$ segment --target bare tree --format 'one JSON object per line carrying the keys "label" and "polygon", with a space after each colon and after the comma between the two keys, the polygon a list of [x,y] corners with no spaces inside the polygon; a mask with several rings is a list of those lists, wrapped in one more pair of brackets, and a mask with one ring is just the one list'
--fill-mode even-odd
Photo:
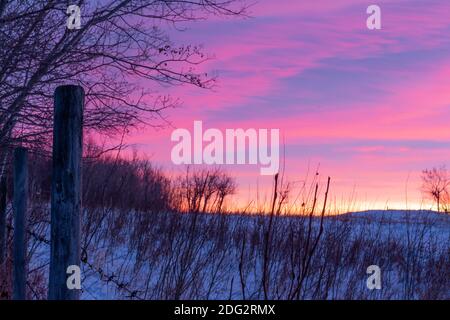
{"label": "bare tree", "polygon": [[222,213],[224,201],[226,197],[235,193],[236,189],[236,184],[233,178],[229,176],[219,168],[211,169],[191,170],[191,168],[187,167],[185,176],[176,180],[178,181],[176,187],[178,194],[177,204],[179,209],[194,213],[203,212],[201,213],[211,212]]}
{"label": "bare tree", "polygon": [[438,168],[427,169],[422,171],[422,190],[425,195],[429,197],[436,202],[438,213],[440,210],[442,206],[446,212],[449,195],[448,188],[450,184],[450,179],[449,175],[445,166],[442,166]]}
{"label": "bare tree", "polygon": [[[211,15],[240,15],[245,9],[240,0],[197,0],[183,1],[113,0],[91,1],[80,0],[75,3],[81,8],[82,20],[81,28],[70,30],[66,27],[68,2],[60,0],[39,1],[35,0],[14,1],[10,0],[0,0],[0,109],[0,147],[6,147],[12,144],[33,144],[40,143],[48,148],[48,137],[51,132],[52,108],[51,97],[56,86],[69,83],[84,86],[86,93],[85,128],[110,135],[120,132],[126,127],[148,124],[155,125],[155,119],[163,119],[161,112],[165,109],[177,105],[178,100],[161,93],[162,86],[186,84],[209,89],[214,83],[215,78],[195,69],[197,65],[208,59],[199,46],[191,45],[177,45],[171,41],[166,27],[178,28],[180,23],[205,19]],[[0,162],[6,158],[8,148],[1,148]],[[155,84],[151,87],[146,81],[146,89],[142,88],[143,79]]]}

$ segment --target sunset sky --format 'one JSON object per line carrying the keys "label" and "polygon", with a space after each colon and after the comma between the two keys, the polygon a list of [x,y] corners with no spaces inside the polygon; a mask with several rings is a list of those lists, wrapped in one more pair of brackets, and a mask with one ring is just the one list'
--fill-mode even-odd
{"label": "sunset sky", "polygon": [[[193,120],[202,120],[205,128],[278,128],[285,145],[286,178],[298,185],[304,179],[309,166],[312,173],[319,164],[323,183],[328,175],[332,177],[332,198],[343,208],[348,200],[359,204],[355,209],[396,208],[429,208],[432,202],[422,200],[420,189],[420,174],[422,169],[450,163],[450,0],[396,0],[382,1],[348,0],[280,1],[260,0],[251,7],[251,18],[220,18],[183,25],[185,32],[170,30],[175,42],[203,44],[206,52],[215,57],[202,65],[199,69],[218,74],[218,83],[214,90],[205,90],[192,87],[158,88],[180,98],[184,106],[175,110],[168,110],[166,115],[175,128],[186,128],[192,130]],[[170,153],[174,143],[169,140],[174,127],[158,130],[149,128],[133,134],[129,142],[168,171],[181,172],[182,168],[171,164]],[[259,166],[226,166],[227,172],[236,177],[239,187],[238,202],[243,204],[255,198],[257,184],[261,194],[269,193],[273,178],[259,175]],[[366,7],[371,4],[380,5],[382,14],[382,30],[368,30],[366,26]]]}

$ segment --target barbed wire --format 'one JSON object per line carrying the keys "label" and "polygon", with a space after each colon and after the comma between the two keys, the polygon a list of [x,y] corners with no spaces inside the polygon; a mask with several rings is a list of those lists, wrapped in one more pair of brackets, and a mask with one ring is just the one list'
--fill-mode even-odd
{"label": "barbed wire", "polygon": [[[108,275],[100,266],[96,266],[88,260],[87,247],[81,247],[81,262],[86,266],[92,271],[98,274],[100,280],[106,283],[111,283],[115,285],[118,290],[126,293],[125,297],[131,299],[146,300],[138,294],[143,291],[139,290],[136,290],[129,288],[129,283],[119,280],[117,276],[113,273]],[[27,233],[33,238],[37,241],[46,245],[50,245],[51,241],[44,236],[38,234],[32,230],[27,229]],[[8,231],[13,231],[14,227],[9,223],[7,226]]]}

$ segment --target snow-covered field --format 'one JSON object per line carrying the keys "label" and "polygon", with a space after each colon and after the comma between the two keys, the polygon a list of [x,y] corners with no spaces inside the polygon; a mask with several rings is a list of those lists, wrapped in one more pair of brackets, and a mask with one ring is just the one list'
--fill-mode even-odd
{"label": "snow-covered field", "polygon": [[[271,225],[269,216],[227,215],[157,214],[85,212],[98,218],[99,228],[92,229],[92,221],[85,228],[83,263],[82,299],[328,299],[450,299],[450,215],[426,211],[366,211],[325,218],[320,232],[320,218],[296,217],[274,217]],[[47,278],[48,244],[36,240],[30,264],[36,278]],[[381,270],[381,290],[369,290],[365,284],[369,275],[365,272],[369,265],[378,265]],[[35,233],[46,233],[44,227]]]}

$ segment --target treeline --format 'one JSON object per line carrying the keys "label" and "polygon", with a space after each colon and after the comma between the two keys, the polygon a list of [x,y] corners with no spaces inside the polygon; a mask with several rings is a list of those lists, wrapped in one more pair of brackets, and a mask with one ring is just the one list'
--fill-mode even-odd
{"label": "treeline", "polygon": [[[220,168],[200,168],[186,167],[183,173],[176,175],[169,175],[160,168],[153,165],[148,159],[139,157],[135,154],[129,157],[116,153],[103,153],[96,145],[88,145],[83,160],[83,178],[82,182],[83,206],[91,208],[101,208],[105,207],[123,210],[133,210],[141,212],[159,212],[170,211],[175,212],[216,213],[225,211],[225,199],[236,191],[236,185],[234,179],[229,176]],[[31,203],[49,203],[51,188],[51,158],[37,153],[30,153],[29,162],[29,191]],[[12,200],[12,176],[10,173],[6,179],[6,201]]]}

